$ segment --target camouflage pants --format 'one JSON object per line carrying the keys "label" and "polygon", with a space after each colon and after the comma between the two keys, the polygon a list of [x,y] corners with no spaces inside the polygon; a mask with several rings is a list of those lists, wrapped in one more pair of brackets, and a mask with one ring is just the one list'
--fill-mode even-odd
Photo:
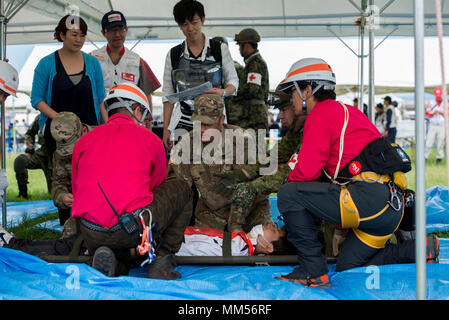
{"label": "camouflage pants", "polygon": [[249,232],[255,225],[268,223],[272,223],[272,217],[270,209],[270,202],[266,197],[264,200],[255,202],[250,208],[250,209],[240,213],[232,210],[238,210],[230,205],[217,211],[213,211],[207,208],[200,200],[195,214],[195,226],[215,228],[222,230],[233,231],[228,229],[229,217],[232,211],[234,217],[236,217],[235,221],[233,221],[233,225],[240,224],[242,228],[245,232]]}
{"label": "camouflage pants", "polygon": [[267,106],[264,104],[249,104],[245,106],[246,110],[245,120],[243,128],[248,129],[252,129],[256,130],[259,129],[263,129],[268,130],[268,115]]}
{"label": "camouflage pants", "polygon": [[[175,180],[167,180],[153,191],[153,202],[146,207],[152,212],[152,222],[157,224],[152,233],[153,239],[160,245],[156,254],[162,256],[176,253],[179,249],[184,239],[184,231],[189,223],[192,212],[192,191],[190,187],[186,182],[177,179]],[[80,228],[88,247],[89,254],[93,255],[96,249],[101,246],[106,246],[112,249],[116,255],[118,260],[128,261],[132,258],[130,255],[130,249],[135,248],[141,243],[141,238],[139,235],[143,229],[139,218],[135,218],[140,230],[130,235],[123,229],[113,232],[103,232],[90,230],[81,223]],[[145,213],[143,216],[146,224],[149,222],[149,215]]]}
{"label": "camouflage pants", "polygon": [[51,189],[51,181],[52,169],[51,162],[47,155],[42,154],[38,151],[31,155],[29,154],[22,154],[16,157],[14,161],[14,169],[19,189],[19,191],[21,187],[26,187],[28,183],[28,169],[42,169],[46,178],[46,180],[49,193]]}
{"label": "camouflage pants", "polygon": [[234,97],[230,97],[225,99],[226,113],[227,123],[232,125],[241,126],[242,121],[243,121],[246,116],[244,116],[243,111],[244,106],[237,103],[231,99]]}

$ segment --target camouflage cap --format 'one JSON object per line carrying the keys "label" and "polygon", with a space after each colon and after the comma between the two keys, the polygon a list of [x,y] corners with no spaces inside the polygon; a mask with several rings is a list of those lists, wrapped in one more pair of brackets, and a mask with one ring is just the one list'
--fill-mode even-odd
{"label": "camouflage cap", "polygon": [[283,108],[290,105],[292,103],[291,100],[291,96],[279,90],[275,90],[277,91],[270,91],[268,96],[267,103],[268,104],[276,108],[282,109]]}
{"label": "camouflage cap", "polygon": [[74,146],[79,139],[81,138],[82,134],[82,124],[78,116],[71,112],[60,112],[51,122],[50,130],[52,135],[56,142],[56,152],[62,156],[66,156],[72,154]]}
{"label": "camouflage cap", "polygon": [[224,106],[224,102],[223,98],[217,95],[213,94],[204,94],[194,99],[194,111],[191,118],[191,121],[199,121],[203,124],[211,125],[217,123],[223,114]]}

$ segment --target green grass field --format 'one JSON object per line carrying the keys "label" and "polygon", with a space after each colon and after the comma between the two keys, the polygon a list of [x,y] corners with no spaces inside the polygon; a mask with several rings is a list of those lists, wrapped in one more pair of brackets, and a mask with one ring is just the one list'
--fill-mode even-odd
{"label": "green grass field", "polygon": [[[7,191],[7,202],[46,200],[50,200],[52,196],[48,192],[44,174],[42,170],[29,170],[29,181],[28,190],[29,198],[28,200],[18,196],[18,188],[13,167],[14,157],[14,153],[7,153],[7,174],[9,185]],[[37,219],[31,219],[24,217],[20,225],[8,228],[11,231],[18,237],[32,239],[41,239],[56,238],[61,237],[59,233],[54,232],[47,230],[38,230],[33,228],[34,225],[57,218],[57,212]],[[435,165],[435,149],[429,157],[426,167],[426,189],[438,185],[448,185],[445,159],[439,166]],[[409,184],[410,189],[415,190],[415,169],[413,165],[412,171],[406,174]],[[414,163],[414,150],[410,149],[406,150]],[[444,237],[449,237],[449,232],[444,232],[437,235]]]}

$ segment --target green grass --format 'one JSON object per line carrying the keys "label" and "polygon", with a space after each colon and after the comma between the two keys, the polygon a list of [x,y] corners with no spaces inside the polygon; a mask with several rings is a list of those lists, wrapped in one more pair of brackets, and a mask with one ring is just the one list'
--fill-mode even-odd
{"label": "green grass", "polygon": [[[426,163],[426,172],[425,176],[426,180],[426,189],[439,185],[444,186],[448,186],[448,181],[446,165],[446,158],[439,164],[441,165],[436,165],[436,150],[434,149],[431,153]],[[416,190],[415,179],[415,154],[414,149],[405,149],[405,150],[411,159],[413,163],[412,170],[406,174],[410,189]]]}
{"label": "green grass", "polygon": [[[7,189],[7,202],[19,202],[28,201],[51,200],[51,195],[48,191],[45,176],[42,170],[38,169],[34,170],[28,170],[29,179],[28,190],[29,199],[25,199],[22,197],[18,197],[18,187],[14,169],[14,153],[8,152],[6,156],[6,165],[7,177],[9,185]],[[12,232],[16,237],[34,240],[47,239],[53,239],[60,238],[62,234],[46,229],[41,229],[33,228],[35,225],[58,218],[58,213],[55,212],[33,219],[23,215],[21,223],[16,226],[8,226],[8,231]],[[21,153],[16,153],[15,156],[17,156]]]}
{"label": "green grass", "polygon": [[[17,181],[15,176],[14,167],[14,153],[8,152],[6,156],[6,165],[7,177],[9,184],[7,191],[7,202],[35,201],[40,200],[51,200],[51,195],[48,191],[46,180],[43,171],[39,169],[33,170],[28,170],[29,180],[28,189],[28,193],[29,199],[25,199],[22,197],[18,197],[18,188]],[[16,153],[17,157],[20,153]]]}

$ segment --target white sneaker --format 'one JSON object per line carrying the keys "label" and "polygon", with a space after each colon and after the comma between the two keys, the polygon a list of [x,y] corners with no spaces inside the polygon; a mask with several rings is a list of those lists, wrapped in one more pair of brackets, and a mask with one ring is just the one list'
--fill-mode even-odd
{"label": "white sneaker", "polygon": [[0,225],[0,247],[3,247],[6,243],[7,245],[14,236],[13,235],[7,231],[2,227]]}

